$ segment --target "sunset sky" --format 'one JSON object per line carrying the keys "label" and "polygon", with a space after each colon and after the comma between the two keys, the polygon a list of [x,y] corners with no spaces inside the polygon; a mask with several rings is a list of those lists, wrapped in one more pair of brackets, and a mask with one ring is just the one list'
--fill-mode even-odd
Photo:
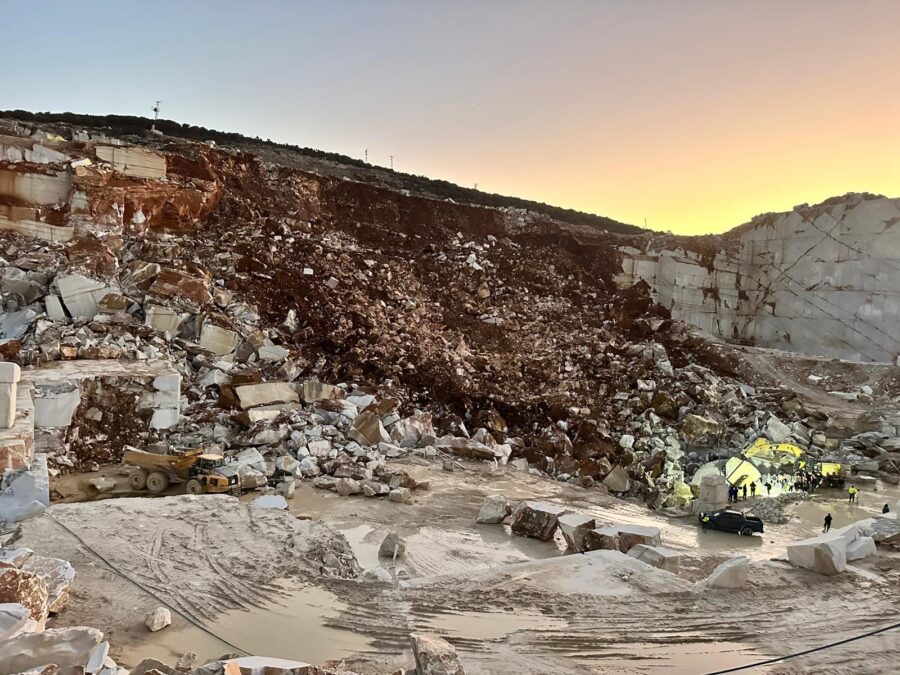
{"label": "sunset sky", "polygon": [[161,99],[164,118],[343,153],[387,166],[391,153],[399,170],[596,213],[652,228],[693,234],[726,230],[761,212],[781,210],[854,190],[900,196],[900,0],[676,0],[606,2],[599,0],[323,0],[319,2],[258,1],[42,2],[3,0],[5,64],[0,73],[0,108],[149,115],[153,100]]}

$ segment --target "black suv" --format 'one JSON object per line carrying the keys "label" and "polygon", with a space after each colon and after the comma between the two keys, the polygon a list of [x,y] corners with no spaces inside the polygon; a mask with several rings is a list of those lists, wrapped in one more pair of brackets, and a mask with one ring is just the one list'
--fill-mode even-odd
{"label": "black suv", "polygon": [[699,514],[699,521],[703,529],[713,529],[737,533],[745,536],[749,536],[756,532],[763,533],[763,523],[760,518],[746,515],[742,512],[726,509],[722,509],[714,512]]}

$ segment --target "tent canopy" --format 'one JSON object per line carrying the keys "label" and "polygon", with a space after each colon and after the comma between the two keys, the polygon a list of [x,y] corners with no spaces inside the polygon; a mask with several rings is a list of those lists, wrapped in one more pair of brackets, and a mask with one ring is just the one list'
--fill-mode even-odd
{"label": "tent canopy", "polygon": [[751,463],[739,457],[732,457],[726,463],[726,468],[725,473],[727,481],[732,485],[739,487],[743,485],[748,485],[752,482],[758,482],[761,476],[760,471]]}

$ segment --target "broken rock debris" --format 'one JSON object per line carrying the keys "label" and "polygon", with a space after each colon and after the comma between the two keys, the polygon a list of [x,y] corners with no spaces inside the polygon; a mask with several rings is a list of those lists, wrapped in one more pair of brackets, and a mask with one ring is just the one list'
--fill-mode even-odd
{"label": "broken rock debris", "polygon": [[[452,470],[466,460],[490,462],[492,476],[503,466],[657,508],[713,510],[726,506],[729,465],[758,440],[797,446],[812,464],[826,460],[854,469],[860,482],[900,475],[900,434],[890,411],[897,393],[888,380],[861,384],[800,376],[841,404],[880,402],[865,412],[829,409],[783,388],[726,345],[711,342],[671,316],[683,316],[687,295],[702,294],[701,307],[721,303],[718,287],[684,284],[666,307],[658,283],[673,269],[692,269],[702,281],[730,262],[684,241],[677,258],[655,255],[652,235],[577,225],[518,209],[478,207],[294,167],[281,156],[172,139],[118,141],[68,127],[52,133],[0,122],[0,219],[0,517],[10,524],[41,512],[50,504],[50,478],[118,462],[126,444],[157,453],[202,447],[238,472],[241,489],[265,491],[248,506],[257,520],[282,517],[301,480],[360,503],[385,496],[399,512],[430,497],[414,466],[431,459]],[[658,528],[610,524],[557,504],[490,495],[475,516],[478,523],[509,523],[513,533],[549,541],[558,533],[571,553],[608,549],[637,567],[678,570],[679,553],[663,546]],[[36,629],[65,606],[74,571],[61,559],[17,556],[11,569],[0,570],[1,631],[19,631],[23,610]],[[895,519],[876,518],[856,530],[790,544],[787,557],[796,565],[830,575],[900,539]],[[81,628],[14,636],[18,655],[42,649],[66,668],[113,675],[103,637]],[[452,646],[435,636],[413,638],[417,670],[422,673],[462,673]],[[253,675],[268,667],[302,671],[311,665],[224,658],[201,672]],[[747,560],[725,562],[705,581],[709,588],[738,588],[747,581]],[[895,217],[891,200],[847,197],[840,203],[859,215],[872,208],[878,228]],[[768,522],[782,522],[786,501],[760,498],[751,508]],[[331,551],[316,562],[316,571],[342,572],[346,562]],[[382,557],[403,557],[404,543],[392,533],[378,549]],[[762,482],[778,462],[749,457]],[[99,492],[114,490],[115,480],[95,475],[89,482]],[[169,672],[166,665],[145,663],[145,671]],[[45,663],[15,661],[23,671]],[[843,219],[836,203],[821,208]],[[146,625],[169,624],[163,615]]]}

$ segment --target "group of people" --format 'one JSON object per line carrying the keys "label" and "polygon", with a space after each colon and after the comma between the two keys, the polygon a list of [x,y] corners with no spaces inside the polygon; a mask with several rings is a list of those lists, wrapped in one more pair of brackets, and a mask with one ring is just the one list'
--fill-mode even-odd
{"label": "group of people", "polygon": [[819,472],[810,472],[801,468],[793,478],[793,486],[795,490],[800,491],[812,492],[822,484],[824,477]]}
{"label": "group of people", "polygon": [[[748,495],[748,484],[744,483],[740,488],[735,485],[730,485],[728,491],[728,503],[737,503],[739,500],[739,494],[741,494],[743,500],[746,500]],[[755,482],[751,482],[749,485],[751,497],[756,497],[757,487]]]}
{"label": "group of people", "polygon": [[[758,495],[767,496],[782,494],[788,492],[812,492],[825,482],[823,475],[818,472],[801,469],[795,475],[782,474],[761,476],[757,481],[745,482],[739,486],[733,485],[729,487],[728,499],[729,503],[736,503],[749,497],[753,498]],[[853,488],[854,492],[851,492],[851,502],[855,502],[857,490]]]}

